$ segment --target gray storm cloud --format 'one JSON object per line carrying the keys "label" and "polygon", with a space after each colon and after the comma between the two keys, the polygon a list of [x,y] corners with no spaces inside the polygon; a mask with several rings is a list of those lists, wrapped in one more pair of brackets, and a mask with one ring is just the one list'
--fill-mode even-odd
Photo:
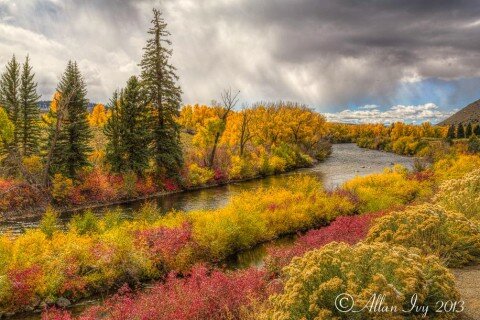
{"label": "gray storm cloud", "polygon": [[161,8],[172,34],[174,54],[173,62],[177,66],[186,103],[207,102],[217,98],[223,87],[239,88],[245,101],[289,99],[309,104],[321,110],[337,111],[353,101],[363,101],[368,98],[377,104],[395,104],[390,98],[400,83],[428,78],[451,79],[480,76],[480,1],[336,1],[300,0],[296,1],[214,0],[145,1],[109,0],[105,1],[43,0],[18,1],[0,0],[0,64],[4,65],[14,52],[21,60],[28,53],[32,59],[41,91],[46,100],[51,96],[68,59],[77,59],[87,81],[90,100],[106,102],[114,89],[123,86],[128,77],[139,72],[137,64],[140,60],[153,7]]}

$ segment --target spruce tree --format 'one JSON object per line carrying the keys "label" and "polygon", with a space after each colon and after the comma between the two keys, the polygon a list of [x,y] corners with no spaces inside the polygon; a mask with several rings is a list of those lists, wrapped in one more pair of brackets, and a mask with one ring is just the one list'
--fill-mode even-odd
{"label": "spruce tree", "polygon": [[469,138],[473,133],[472,126],[473,125],[469,122],[466,128],[465,135],[466,138]]}
{"label": "spruce tree", "polygon": [[132,171],[141,176],[148,166],[149,158],[149,149],[145,147],[150,139],[150,135],[148,125],[148,109],[145,101],[142,96],[141,87],[137,77],[133,76],[128,81],[125,90],[121,91],[120,96],[115,93],[112,99],[112,114],[105,127],[105,133],[109,141],[107,145],[107,159],[112,165],[113,171],[125,172]]}
{"label": "spruce tree", "polygon": [[151,121],[152,136],[153,140],[151,145],[157,169],[157,173],[161,175],[176,176],[181,168],[183,162],[179,131],[179,127],[174,118],[178,116],[181,102],[181,88],[177,85],[178,77],[176,74],[176,69],[169,61],[172,54],[171,43],[168,38],[170,34],[167,30],[167,25],[161,15],[160,11],[153,9],[152,27],[148,31],[150,37],[147,41],[140,66],[142,70],[141,74],[141,78],[146,100],[153,110],[153,115]]}
{"label": "spruce tree", "polygon": [[[57,88],[60,98],[57,105],[64,108],[62,120],[51,158],[51,173],[59,172],[71,178],[75,178],[77,170],[89,164],[88,159],[88,155],[91,151],[89,144],[91,137],[91,132],[89,127],[87,118],[88,114],[88,101],[86,97],[87,92],[85,83],[76,63],[70,60]],[[55,140],[53,136],[56,135],[52,127],[48,138],[50,143]],[[58,117],[59,113],[55,111],[55,116]]]}
{"label": "spruce tree", "polygon": [[464,128],[462,123],[459,123],[457,127],[457,138],[460,139],[465,138],[465,133]]}
{"label": "spruce tree", "polygon": [[35,75],[32,71],[29,61],[29,57],[27,55],[22,71],[20,89],[20,103],[21,127],[19,128],[20,148],[23,156],[29,156],[36,153],[38,149],[40,134],[39,122],[40,120],[40,109],[38,103],[40,97],[37,93],[37,84],[34,80]]}
{"label": "spruce tree", "polygon": [[14,152],[18,151],[20,139],[19,131],[21,127],[20,96],[20,65],[17,61],[15,56],[6,64],[6,71],[2,74],[0,82],[0,105],[4,107],[8,115],[9,119],[14,126],[14,131],[12,140],[7,148]]}
{"label": "spruce tree", "polygon": [[455,129],[454,125],[450,125],[448,129],[447,135],[447,139],[454,139],[455,137]]}
{"label": "spruce tree", "polygon": [[120,97],[123,93],[116,90],[113,94],[109,105],[110,117],[108,118],[103,130],[106,137],[108,141],[106,147],[106,161],[112,166],[112,171],[116,172],[120,172],[124,171],[123,150],[121,142],[122,127],[121,114],[121,106]]}
{"label": "spruce tree", "polygon": [[476,125],[474,131],[473,131],[476,136],[479,137],[480,137],[480,123]]}

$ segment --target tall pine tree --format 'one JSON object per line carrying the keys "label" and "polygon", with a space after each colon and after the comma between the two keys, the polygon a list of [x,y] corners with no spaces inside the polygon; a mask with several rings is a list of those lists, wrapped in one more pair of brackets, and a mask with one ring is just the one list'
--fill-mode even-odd
{"label": "tall pine tree", "polygon": [[142,83],[147,101],[153,110],[153,115],[151,120],[152,136],[152,153],[156,163],[157,173],[161,175],[176,176],[180,170],[183,163],[179,132],[179,127],[174,118],[179,114],[181,102],[181,88],[177,85],[178,77],[176,74],[176,69],[169,61],[172,54],[171,43],[168,38],[170,34],[167,30],[167,25],[161,15],[160,11],[153,9],[152,27],[148,31],[150,37],[147,41],[142,60],[140,64],[142,70],[141,75]]}
{"label": "tall pine tree", "polygon": [[447,139],[454,139],[455,137],[455,127],[454,125],[450,125],[447,132]]}
{"label": "tall pine tree", "polygon": [[466,128],[465,135],[466,138],[470,138],[473,133],[473,131],[472,124],[469,122]]}
{"label": "tall pine tree", "polygon": [[465,133],[463,124],[459,123],[457,127],[457,138],[460,139],[465,138]]}
{"label": "tall pine tree", "polygon": [[15,56],[6,64],[6,71],[2,74],[0,82],[0,105],[4,107],[11,122],[14,126],[13,138],[6,149],[10,149],[11,152],[17,152],[20,144],[20,136],[19,131],[21,127],[20,94],[19,90],[21,81],[20,66]]}
{"label": "tall pine tree", "polygon": [[20,149],[23,156],[29,156],[36,153],[38,150],[40,134],[39,122],[40,120],[40,109],[38,103],[40,97],[37,93],[37,84],[34,80],[35,75],[32,71],[29,61],[29,57],[27,56],[22,70],[19,99],[21,120],[21,127],[19,128]]}
{"label": "tall pine tree", "polygon": [[103,129],[103,131],[108,140],[106,146],[106,160],[111,166],[113,171],[118,172],[124,172],[123,150],[121,142],[122,129],[121,108],[121,101],[120,97],[124,94],[120,91],[120,95],[117,89],[113,94],[108,107],[110,112],[110,116],[107,121]]}
{"label": "tall pine tree", "polygon": [[[56,131],[52,124],[48,140],[49,144],[55,143],[51,157],[51,173],[59,172],[71,178],[75,178],[77,171],[88,164],[88,155],[91,151],[89,144],[91,133],[87,120],[88,112],[88,101],[86,97],[87,92],[85,83],[76,63],[70,60],[57,88],[59,99],[57,108],[61,108],[61,124]],[[53,115],[58,118],[60,115],[59,110],[54,110]]]}
{"label": "tall pine tree", "polygon": [[106,123],[104,131],[108,139],[107,150],[107,160],[111,163],[113,171],[122,172],[132,171],[141,175],[148,166],[149,158],[149,151],[146,147],[150,139],[150,135],[148,126],[149,114],[146,103],[142,96],[141,87],[137,77],[133,76],[128,81],[125,90],[121,91],[119,96],[115,91],[111,103],[111,116]]}

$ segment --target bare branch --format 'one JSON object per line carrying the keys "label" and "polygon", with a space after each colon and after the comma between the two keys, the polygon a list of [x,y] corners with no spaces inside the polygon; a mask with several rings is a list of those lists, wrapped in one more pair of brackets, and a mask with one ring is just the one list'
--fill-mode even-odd
{"label": "bare branch", "polygon": [[231,88],[227,89],[224,89],[224,90],[221,95],[222,102],[225,109],[225,112],[222,118],[223,118],[224,121],[228,115],[228,114],[235,106],[238,103],[240,91],[238,91],[235,93],[233,93]]}
{"label": "bare branch", "polygon": [[223,125],[219,131],[217,131],[215,135],[213,147],[209,159],[208,164],[211,168],[214,163],[215,155],[218,143],[223,132],[224,131],[227,118],[230,112],[236,105],[239,99],[238,97],[240,93],[240,90],[233,95],[231,88],[230,89],[226,89],[222,92],[221,97],[223,103],[224,111],[220,118],[223,123]]}

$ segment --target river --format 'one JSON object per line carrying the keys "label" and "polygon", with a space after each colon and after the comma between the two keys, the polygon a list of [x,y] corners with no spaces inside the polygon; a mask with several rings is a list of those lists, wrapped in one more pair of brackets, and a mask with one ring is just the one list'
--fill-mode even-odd
{"label": "river", "polygon": [[[234,183],[227,185],[161,196],[155,199],[158,206],[164,213],[173,209],[187,212],[198,209],[212,209],[225,205],[230,197],[243,191],[263,187],[285,184],[290,176],[301,174],[313,175],[322,181],[327,189],[332,189],[340,185],[344,182],[359,175],[365,175],[381,171],[396,164],[400,164],[410,169],[413,165],[413,158],[384,152],[360,148],[353,144],[334,144],[332,154],[327,160],[311,167],[284,174],[272,176],[266,178]],[[280,238],[267,244],[261,244],[255,247],[237,254],[224,261],[222,265],[228,269],[239,269],[254,265],[262,266],[268,245],[279,245],[293,243],[295,235]],[[0,224],[0,232],[10,232],[14,234],[19,234],[30,228],[38,227],[39,218],[17,221],[5,221]],[[88,306],[100,303],[102,299],[94,298],[74,306],[71,310],[74,314],[78,314]],[[119,206],[128,217],[133,210],[141,206],[143,201]],[[27,320],[40,319],[40,314],[20,314],[11,319],[16,320]],[[72,213],[61,215],[61,223],[65,226],[72,217]],[[105,209],[94,211],[97,215],[101,216]]]}
{"label": "river", "polygon": [[[380,172],[385,168],[399,163],[410,169],[413,165],[413,158],[402,156],[391,153],[359,148],[354,144],[334,144],[332,151],[332,155],[324,161],[312,167],[298,170],[288,173],[247,181],[234,183],[226,185],[160,196],[154,200],[162,212],[167,212],[173,209],[186,212],[199,209],[213,209],[225,205],[230,197],[243,191],[263,187],[285,184],[289,176],[303,174],[313,175],[322,181],[327,189],[332,189],[340,185],[344,182],[358,175],[366,175],[371,173]],[[27,229],[37,227],[39,223],[39,218],[31,218],[17,221],[4,221],[0,223],[0,233],[10,232],[14,234],[22,233]],[[133,210],[141,206],[144,201],[140,201],[119,206],[128,217]],[[73,213],[67,213],[60,217],[61,223],[65,225],[72,217]],[[99,209],[94,212],[100,216],[106,209]]]}

